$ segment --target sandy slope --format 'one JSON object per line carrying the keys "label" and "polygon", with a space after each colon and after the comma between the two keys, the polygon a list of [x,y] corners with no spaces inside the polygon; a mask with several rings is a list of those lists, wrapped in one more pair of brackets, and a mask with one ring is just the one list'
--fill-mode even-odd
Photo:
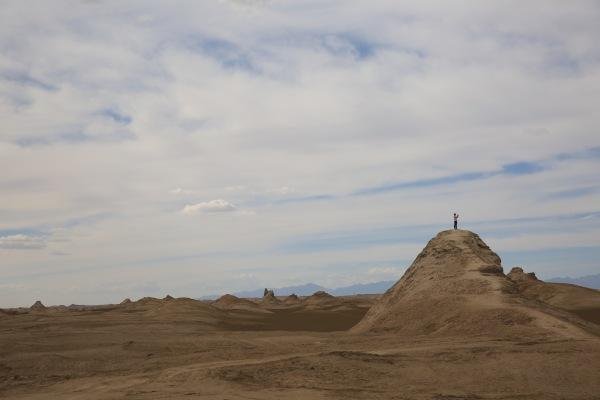
{"label": "sandy slope", "polygon": [[451,230],[441,232],[427,244],[404,275],[369,311],[363,320],[352,329],[353,333],[374,332],[391,332],[413,336],[426,335],[430,336],[467,335],[502,337],[506,338],[527,336],[567,338],[581,338],[598,333],[597,327],[554,308],[543,302],[531,302],[529,297],[523,295],[514,281],[504,275],[500,258],[474,233],[463,230]]}
{"label": "sandy slope", "polygon": [[517,267],[512,269],[507,276],[510,280],[514,282],[520,295],[528,299],[540,302],[569,312],[575,314],[581,318],[588,321],[600,324],[600,291],[571,284],[557,283],[549,283],[538,280],[534,273],[525,273],[522,268]]}

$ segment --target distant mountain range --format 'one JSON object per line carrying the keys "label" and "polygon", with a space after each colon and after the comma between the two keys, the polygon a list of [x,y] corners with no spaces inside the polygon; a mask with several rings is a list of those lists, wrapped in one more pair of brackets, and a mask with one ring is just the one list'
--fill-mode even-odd
{"label": "distant mountain range", "polygon": [[547,282],[564,283],[568,283],[586,287],[596,289],[600,289],[600,273],[595,275],[589,275],[581,277],[576,278],[566,277],[562,277],[554,278],[547,280]]}
{"label": "distant mountain range", "polygon": [[[360,294],[381,294],[388,290],[396,281],[381,281],[372,283],[360,284],[336,288],[328,288],[312,283],[308,283],[303,285],[283,287],[273,289],[276,296],[287,296],[291,294],[295,294],[299,296],[308,296],[318,291],[324,291],[335,296],[340,296]],[[259,298],[263,296],[264,288],[248,291],[235,292],[233,295],[244,298]],[[203,296],[201,299],[205,300],[218,298],[219,295]]]}

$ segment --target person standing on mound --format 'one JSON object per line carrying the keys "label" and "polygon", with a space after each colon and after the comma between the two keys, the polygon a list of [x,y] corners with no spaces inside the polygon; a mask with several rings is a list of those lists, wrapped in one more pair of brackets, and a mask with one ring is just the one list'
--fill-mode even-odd
{"label": "person standing on mound", "polygon": [[454,224],[454,229],[456,230],[458,226],[458,221],[459,215],[456,213],[453,214]]}

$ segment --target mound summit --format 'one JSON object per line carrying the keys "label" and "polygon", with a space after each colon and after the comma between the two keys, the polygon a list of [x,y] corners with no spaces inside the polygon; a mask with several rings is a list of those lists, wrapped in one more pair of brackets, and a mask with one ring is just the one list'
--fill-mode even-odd
{"label": "mound summit", "polygon": [[375,303],[360,322],[351,329],[352,333],[379,332],[395,332],[410,336],[430,335],[439,336],[467,335],[504,337],[509,336],[558,334],[562,336],[576,336],[584,334],[581,328],[586,328],[587,322],[528,296],[522,294],[523,287],[531,287],[524,282],[538,282],[534,274],[526,274],[519,268],[508,276],[504,275],[500,257],[489,248],[477,234],[466,230],[449,230],[441,232],[431,239],[400,280]]}
{"label": "mound summit", "polygon": [[289,305],[293,304],[297,304],[300,303],[300,299],[299,298],[296,294],[292,293],[283,300],[284,303]]}
{"label": "mound summit", "polygon": [[43,311],[47,309],[47,307],[39,300],[37,300],[30,308],[31,310],[36,311]]}

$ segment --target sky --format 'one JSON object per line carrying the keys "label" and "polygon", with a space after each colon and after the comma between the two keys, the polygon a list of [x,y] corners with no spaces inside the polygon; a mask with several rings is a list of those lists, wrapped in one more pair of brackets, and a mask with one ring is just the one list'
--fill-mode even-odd
{"label": "sky", "polygon": [[0,307],[27,306],[39,299],[46,304],[98,304],[145,296],[200,296],[266,287],[276,287],[313,282],[329,287],[398,279],[430,237],[452,225],[452,212],[460,213],[460,226],[478,233],[502,258],[505,271],[518,264],[544,278],[600,274],[600,4],[596,1],[267,1],[74,1],[3,1],[0,17]]}

